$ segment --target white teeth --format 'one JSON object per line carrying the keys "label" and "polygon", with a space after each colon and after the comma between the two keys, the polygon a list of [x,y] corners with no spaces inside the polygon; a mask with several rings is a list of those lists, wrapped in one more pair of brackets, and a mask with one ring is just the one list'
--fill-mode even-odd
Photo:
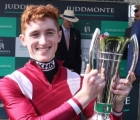
{"label": "white teeth", "polygon": [[38,48],[39,51],[46,51],[50,48]]}

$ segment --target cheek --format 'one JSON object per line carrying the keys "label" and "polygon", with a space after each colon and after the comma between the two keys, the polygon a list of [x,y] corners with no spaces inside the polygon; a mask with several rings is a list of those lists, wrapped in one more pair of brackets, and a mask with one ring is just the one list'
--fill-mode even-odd
{"label": "cheek", "polygon": [[29,42],[28,40],[27,46],[30,51],[33,51],[31,50],[35,49],[35,43]]}

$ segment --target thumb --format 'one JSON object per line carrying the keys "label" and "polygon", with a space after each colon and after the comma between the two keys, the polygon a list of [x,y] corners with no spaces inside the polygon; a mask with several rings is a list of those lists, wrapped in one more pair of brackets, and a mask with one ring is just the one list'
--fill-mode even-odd
{"label": "thumb", "polygon": [[91,71],[90,68],[89,64],[87,64],[86,67],[85,74],[87,74]]}

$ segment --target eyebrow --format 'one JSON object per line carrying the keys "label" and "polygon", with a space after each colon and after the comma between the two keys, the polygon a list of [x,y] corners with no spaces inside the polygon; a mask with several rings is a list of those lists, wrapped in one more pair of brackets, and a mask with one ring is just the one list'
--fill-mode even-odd
{"label": "eyebrow", "polygon": [[[56,32],[55,29],[51,28],[44,30],[47,31],[51,31]],[[35,31],[31,31],[30,34],[32,34],[40,31],[38,30],[33,30]]]}
{"label": "eyebrow", "polygon": [[51,28],[46,30],[47,31],[54,31],[55,33],[55,29]]}

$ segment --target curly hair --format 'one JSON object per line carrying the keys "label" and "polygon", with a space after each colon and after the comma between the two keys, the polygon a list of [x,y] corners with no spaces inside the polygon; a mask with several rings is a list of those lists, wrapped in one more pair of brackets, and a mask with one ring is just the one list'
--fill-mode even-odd
{"label": "curly hair", "polygon": [[47,17],[48,17],[54,20],[55,23],[57,28],[58,28],[59,31],[58,17],[59,19],[59,12],[57,8],[50,4],[49,4],[45,6],[43,5],[28,5],[24,11],[21,17],[21,30],[24,35],[24,33],[26,28],[26,24],[30,24],[30,21],[34,21],[35,23],[35,20],[42,20],[42,21]]}

